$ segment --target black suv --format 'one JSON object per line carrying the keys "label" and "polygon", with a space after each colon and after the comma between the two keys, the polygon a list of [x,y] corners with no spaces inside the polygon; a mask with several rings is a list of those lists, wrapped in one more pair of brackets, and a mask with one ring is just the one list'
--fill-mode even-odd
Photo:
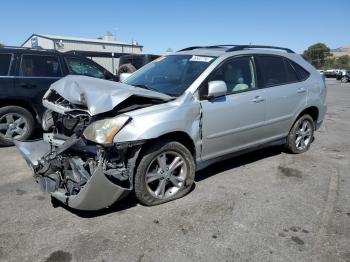
{"label": "black suv", "polygon": [[344,83],[349,82],[350,82],[350,70],[342,70],[336,75],[336,79],[339,80]]}
{"label": "black suv", "polygon": [[134,72],[148,63],[160,57],[159,55],[147,54],[129,54],[125,55],[120,56],[119,64],[118,75],[122,73],[132,73]]}
{"label": "black suv", "polygon": [[70,74],[79,75],[83,75],[115,81],[118,79],[111,73],[93,61],[84,57],[76,55],[62,53],[52,50],[45,50],[25,48],[15,48],[5,47],[0,49],[0,146],[12,145],[12,139],[25,140],[31,137],[38,123],[41,123],[42,116],[45,110],[42,104],[42,97],[52,83],[65,76]]}

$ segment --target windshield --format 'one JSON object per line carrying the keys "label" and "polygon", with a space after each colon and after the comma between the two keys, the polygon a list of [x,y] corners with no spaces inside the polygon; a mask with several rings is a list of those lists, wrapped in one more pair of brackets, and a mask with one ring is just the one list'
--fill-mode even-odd
{"label": "windshield", "polygon": [[195,80],[215,59],[215,57],[186,55],[169,55],[171,56],[161,57],[143,67],[126,79],[125,83],[131,85],[155,91],[172,96],[180,96]]}

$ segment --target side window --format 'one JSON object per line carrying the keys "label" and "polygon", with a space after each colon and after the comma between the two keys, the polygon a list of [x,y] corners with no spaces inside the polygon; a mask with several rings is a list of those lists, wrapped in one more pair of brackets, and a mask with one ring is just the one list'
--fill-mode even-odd
{"label": "side window", "polygon": [[237,58],[233,58],[219,66],[209,78],[208,81],[221,80],[225,82],[227,86],[227,93],[230,94],[238,92],[247,91],[257,88],[255,74],[254,65],[253,61],[251,57],[239,57]]}
{"label": "side window", "polygon": [[307,79],[310,75],[310,73],[303,68],[301,66],[294,62],[289,60],[289,62],[293,67],[297,73],[299,77],[300,81],[303,81]]}
{"label": "side window", "polygon": [[83,75],[98,78],[104,78],[105,76],[104,72],[95,66],[93,64],[86,61],[75,58],[66,58],[67,66],[68,66],[69,74],[74,75]]}
{"label": "side window", "polygon": [[273,86],[277,85],[281,85],[285,84],[289,82],[287,76],[284,60],[282,57],[276,56],[267,56],[263,55],[265,56],[257,56],[258,60],[259,68],[262,74],[263,83],[265,87]]}
{"label": "side window", "polygon": [[61,77],[62,75],[60,64],[57,57],[56,56],[36,55],[22,55],[20,70],[20,75],[22,76],[35,77]]}
{"label": "side window", "polygon": [[287,59],[284,59],[286,72],[287,74],[287,79],[288,83],[294,83],[299,81],[298,76],[296,72]]}
{"label": "side window", "polygon": [[12,54],[0,54],[0,76],[7,76],[9,73],[10,67],[12,56]]}

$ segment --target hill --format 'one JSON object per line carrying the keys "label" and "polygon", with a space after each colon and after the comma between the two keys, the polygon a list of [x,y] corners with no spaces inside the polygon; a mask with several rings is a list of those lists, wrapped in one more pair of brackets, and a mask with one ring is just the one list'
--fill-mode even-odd
{"label": "hill", "polygon": [[350,57],[350,46],[346,47],[341,47],[334,49],[331,50],[331,54],[332,53],[334,57],[338,57],[344,55],[349,55]]}

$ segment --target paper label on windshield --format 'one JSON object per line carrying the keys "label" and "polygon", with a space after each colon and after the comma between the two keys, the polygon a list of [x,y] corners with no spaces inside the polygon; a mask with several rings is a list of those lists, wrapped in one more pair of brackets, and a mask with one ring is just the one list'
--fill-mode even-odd
{"label": "paper label on windshield", "polygon": [[161,61],[166,58],[165,56],[162,56],[158,57],[158,58],[154,60],[154,62],[158,62]]}
{"label": "paper label on windshield", "polygon": [[214,59],[212,58],[214,57],[199,56],[194,55],[194,57],[193,55],[189,61],[202,62],[209,62]]}

